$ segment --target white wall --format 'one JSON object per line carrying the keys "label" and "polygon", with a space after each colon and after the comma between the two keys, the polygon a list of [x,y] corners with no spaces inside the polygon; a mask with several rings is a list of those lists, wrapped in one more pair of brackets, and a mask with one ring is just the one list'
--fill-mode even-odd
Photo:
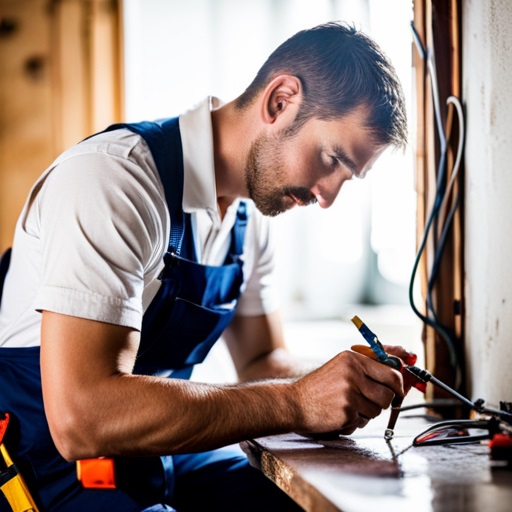
{"label": "white wall", "polygon": [[500,400],[512,401],[512,240],[511,234],[512,208],[512,126],[512,30],[512,8],[509,0],[464,0],[463,5],[463,94],[466,103],[468,125],[465,157],[466,173],[465,188],[465,254],[466,334],[470,374],[469,382],[473,398],[483,398],[496,404]]}

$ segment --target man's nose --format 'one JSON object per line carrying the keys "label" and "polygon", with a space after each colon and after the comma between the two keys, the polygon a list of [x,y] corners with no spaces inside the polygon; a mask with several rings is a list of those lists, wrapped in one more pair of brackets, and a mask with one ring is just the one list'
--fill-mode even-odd
{"label": "man's nose", "polygon": [[324,177],[318,181],[311,190],[321,208],[328,208],[332,205],[345,181],[350,178],[340,173],[333,173],[332,175]]}

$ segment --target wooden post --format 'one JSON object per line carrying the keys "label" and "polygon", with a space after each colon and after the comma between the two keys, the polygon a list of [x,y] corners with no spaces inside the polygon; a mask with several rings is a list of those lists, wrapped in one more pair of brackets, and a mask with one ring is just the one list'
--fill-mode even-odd
{"label": "wooden post", "polygon": [[[438,192],[446,193],[436,219],[432,224],[419,270],[421,287],[424,303],[418,307],[423,315],[429,319],[424,328],[425,357],[427,369],[447,384],[464,392],[464,369],[462,320],[463,310],[463,258],[462,201],[456,211],[439,262],[437,278],[430,283],[436,253],[441,245],[443,229],[458,196],[462,191],[462,167],[451,182],[458,146],[459,125],[452,106],[447,106],[447,100],[451,95],[460,99],[460,11],[459,0],[442,1],[438,0],[416,0],[414,4],[414,23],[421,40],[433,57],[433,65],[437,80],[434,85],[438,92],[441,135],[436,121],[432,80],[426,61],[416,54],[413,61],[416,73],[416,86],[418,119],[416,169],[418,188],[418,247],[421,241]],[[447,397],[446,392],[429,386],[427,398]],[[457,371],[451,363],[451,353],[446,338],[454,345],[458,363]],[[444,167],[440,165],[444,139],[446,140],[446,158]],[[439,324],[443,329],[435,328],[432,324]],[[430,289],[430,302],[426,299]]]}
{"label": "wooden post", "polygon": [[58,154],[87,136],[123,119],[123,106],[121,0],[3,0],[0,17],[0,252],[12,244],[15,223],[31,185]]}

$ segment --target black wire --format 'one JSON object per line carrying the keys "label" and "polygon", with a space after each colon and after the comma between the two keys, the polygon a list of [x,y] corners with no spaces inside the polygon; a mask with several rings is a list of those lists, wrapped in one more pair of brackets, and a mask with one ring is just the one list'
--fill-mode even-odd
{"label": "black wire", "polygon": [[441,235],[439,240],[438,251],[434,260],[431,272],[431,276],[429,282],[429,294],[431,294],[433,287],[435,279],[436,280],[439,269],[442,254],[453,219],[461,200],[461,191],[459,190],[455,201],[448,215]]}
{"label": "black wire", "polygon": [[[441,140],[445,133],[437,133],[441,143],[440,159],[437,169],[437,174],[436,193],[434,199],[434,203],[426,224],[423,235],[413,266],[409,288],[409,298],[410,304],[415,314],[426,324],[430,326],[440,334],[444,341],[449,353],[451,366],[457,371],[459,367],[458,357],[455,347],[455,341],[445,326],[438,321],[432,299],[432,292],[435,279],[438,273],[440,261],[446,242],[449,225],[452,221],[455,212],[453,208],[449,216],[449,224],[445,224],[443,228],[443,235],[437,244],[434,236],[435,255],[432,269],[434,273],[429,276],[426,300],[427,308],[427,315],[422,314],[414,304],[413,289],[419,263],[424,252],[430,231],[433,223],[437,226],[439,209],[442,203],[446,158],[446,140]],[[419,50],[420,55],[425,62],[428,55],[428,50],[424,47],[412,22],[411,23],[414,39]],[[437,120],[438,132],[442,130],[440,120]],[[434,318],[430,318],[428,311],[430,311]],[[425,73],[427,73],[428,66],[425,66]],[[436,117],[439,117],[439,113],[435,111]],[[433,83],[432,75],[430,72],[430,77]],[[456,206],[460,203],[457,199]],[[431,83],[433,89],[435,84]]]}
{"label": "black wire", "polygon": [[[432,303],[431,294],[438,274],[442,256],[449,232],[451,228],[455,214],[461,202],[462,191],[462,187],[459,187],[458,193],[452,206],[447,216],[438,242],[438,246],[435,254],[428,286],[428,296],[431,304]],[[457,160],[456,160],[454,169],[451,172],[458,173],[460,165],[459,158],[462,154],[465,142],[465,129],[463,119],[463,113],[462,106],[457,109],[459,116],[459,124],[460,136]],[[446,197],[442,199],[448,198],[448,194],[451,190],[444,193]],[[453,173],[451,180],[453,181],[455,177]],[[455,99],[453,96],[448,101]],[[433,314],[435,313],[432,307]]]}
{"label": "black wire", "polygon": [[[444,184],[442,180],[444,178],[446,158],[446,150],[443,149],[440,156],[440,160],[437,171],[438,177],[434,207],[432,213],[433,217],[434,229],[433,228],[434,235],[438,230],[438,218],[439,210],[442,204],[444,194],[443,189]],[[433,286],[433,283],[431,287],[431,277],[429,277],[426,298],[427,306],[434,316],[434,321],[438,323],[437,315],[436,315],[431,294]],[[440,258],[441,254],[435,235],[433,238],[434,242],[435,259]],[[429,232],[432,227],[433,226],[429,226]],[[427,237],[428,239],[428,232]]]}
{"label": "black wire", "polygon": [[452,338],[444,326],[427,316],[422,314],[417,308],[414,301],[413,290],[417,269],[422,255],[423,254],[434,217],[438,211],[441,203],[441,196],[436,194],[434,205],[428,218],[421,243],[413,265],[409,288],[409,298],[410,304],[414,312],[423,322],[436,330],[443,338],[449,351],[450,357],[450,363],[456,370],[458,367],[458,359]]}

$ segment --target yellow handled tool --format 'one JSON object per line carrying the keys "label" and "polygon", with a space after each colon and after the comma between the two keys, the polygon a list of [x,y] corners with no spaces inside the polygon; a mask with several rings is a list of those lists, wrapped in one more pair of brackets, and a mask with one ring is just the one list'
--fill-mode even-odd
{"label": "yellow handled tool", "polygon": [[13,512],[39,512],[37,507],[31,495],[25,482],[11,458],[3,442],[3,438],[9,421],[9,414],[0,414],[0,453],[1,457],[0,462],[0,490],[6,498]]}

